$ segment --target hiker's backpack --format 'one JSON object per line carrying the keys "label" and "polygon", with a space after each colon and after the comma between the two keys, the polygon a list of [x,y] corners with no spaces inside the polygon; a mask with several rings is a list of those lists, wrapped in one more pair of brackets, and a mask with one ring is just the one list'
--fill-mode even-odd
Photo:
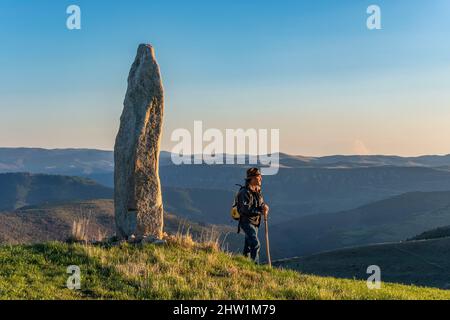
{"label": "hiker's backpack", "polygon": [[240,214],[238,211],[237,204],[238,206],[238,195],[242,188],[244,188],[244,186],[237,184],[236,185],[240,187],[239,191],[235,194],[234,201],[232,206],[231,211],[230,213],[233,220],[239,221],[240,219]]}

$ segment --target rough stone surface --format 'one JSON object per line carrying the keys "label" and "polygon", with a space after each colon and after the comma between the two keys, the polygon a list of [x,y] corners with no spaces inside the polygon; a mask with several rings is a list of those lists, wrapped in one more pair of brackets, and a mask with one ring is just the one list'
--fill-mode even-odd
{"label": "rough stone surface", "polygon": [[159,239],[162,237],[163,223],[163,208],[160,181],[158,170],[160,144],[164,110],[163,87],[159,67],[156,61],[153,48],[149,45],[140,44],[136,57],[129,74],[128,83],[123,112],[120,119],[120,127],[116,138],[114,151],[115,169],[114,175],[115,189],[114,197],[115,203],[115,218],[118,238],[128,238],[132,235],[138,239],[149,236]]}

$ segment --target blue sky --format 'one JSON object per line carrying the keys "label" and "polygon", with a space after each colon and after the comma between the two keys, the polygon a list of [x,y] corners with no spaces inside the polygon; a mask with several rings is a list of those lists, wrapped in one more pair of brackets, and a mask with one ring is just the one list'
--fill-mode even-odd
{"label": "blue sky", "polygon": [[[313,155],[366,153],[410,155],[450,153],[450,33],[450,2],[446,0],[423,1],[419,0],[373,1],[358,0],[250,1],[107,1],[1,0],[0,5],[0,111],[0,146],[81,147],[112,149],[122,107],[128,72],[139,43],[147,42],[154,45],[163,76],[166,95],[166,114],[162,148],[171,149],[170,134],[176,128],[192,129],[194,120],[203,120],[205,128],[280,128],[281,150],[293,154]],[[80,5],[82,15],[82,30],[66,29],[66,8],[72,4]],[[382,31],[366,29],[367,8],[372,3],[381,7]]]}

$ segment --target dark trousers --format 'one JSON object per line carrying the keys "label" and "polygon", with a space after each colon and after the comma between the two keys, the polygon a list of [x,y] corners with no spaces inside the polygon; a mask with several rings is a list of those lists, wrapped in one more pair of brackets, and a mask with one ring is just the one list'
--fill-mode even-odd
{"label": "dark trousers", "polygon": [[247,257],[250,255],[250,257],[255,263],[259,263],[259,259],[260,243],[258,237],[258,227],[248,222],[241,221],[240,224],[240,228],[244,231],[245,235],[245,242],[244,246],[243,255]]}

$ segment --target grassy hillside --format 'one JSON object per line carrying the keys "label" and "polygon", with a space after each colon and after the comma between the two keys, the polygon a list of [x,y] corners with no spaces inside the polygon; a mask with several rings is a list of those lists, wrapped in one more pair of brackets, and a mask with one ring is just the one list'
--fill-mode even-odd
{"label": "grassy hillside", "polygon": [[276,265],[285,267],[311,274],[353,279],[367,279],[366,269],[370,265],[378,265],[381,269],[382,281],[429,286],[450,289],[450,238],[441,239],[373,245],[339,250],[303,257],[278,261]]}
{"label": "grassy hillside", "polygon": [[[342,280],[300,274],[294,271],[270,269],[266,266],[256,266],[244,257],[232,256],[201,245],[174,241],[167,245],[157,246],[153,245],[135,246],[124,244],[118,247],[99,247],[53,243],[34,245],[0,246],[0,259],[2,263],[0,270],[0,299],[450,299],[450,291],[391,284],[384,284],[380,290],[369,290],[364,281]],[[66,268],[70,265],[78,265],[81,270],[81,291],[72,291],[64,287],[67,279]]]}
{"label": "grassy hillside", "polygon": [[271,233],[274,245],[273,255],[280,258],[294,256],[303,256],[309,254],[352,246],[357,246],[376,243],[401,241],[433,228],[450,224],[450,192],[411,192],[365,205],[355,209],[334,213],[312,215],[295,219],[288,222],[272,226]]}

